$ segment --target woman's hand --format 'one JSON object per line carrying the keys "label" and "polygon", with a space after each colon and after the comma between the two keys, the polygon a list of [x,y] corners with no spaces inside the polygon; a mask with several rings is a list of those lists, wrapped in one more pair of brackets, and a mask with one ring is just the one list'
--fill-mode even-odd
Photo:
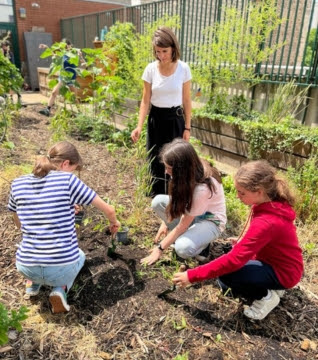
{"label": "woman's hand", "polygon": [[185,287],[191,284],[188,277],[187,272],[187,271],[183,272],[179,272],[174,274],[172,279],[175,285],[178,286]]}
{"label": "woman's hand", "polygon": [[190,137],[190,131],[186,130],[184,130],[183,135],[183,140],[188,141],[189,141]]}
{"label": "woman's hand", "polygon": [[161,256],[162,252],[158,247],[155,247],[155,248],[151,250],[151,254],[148,256],[142,259],[141,258],[141,263],[145,265],[151,265],[158,261]]}
{"label": "woman's hand", "polygon": [[162,236],[166,236],[168,232],[168,228],[165,223],[166,222],[162,222],[159,228],[155,238],[154,241],[154,243],[158,243],[160,240]]}
{"label": "woman's hand", "polygon": [[140,137],[141,131],[142,130],[138,127],[134,129],[131,134],[131,137],[134,143],[138,141]]}
{"label": "woman's hand", "polygon": [[109,228],[112,234],[116,234],[118,231],[121,225],[119,221],[117,219],[115,223],[112,223],[111,221],[110,226]]}

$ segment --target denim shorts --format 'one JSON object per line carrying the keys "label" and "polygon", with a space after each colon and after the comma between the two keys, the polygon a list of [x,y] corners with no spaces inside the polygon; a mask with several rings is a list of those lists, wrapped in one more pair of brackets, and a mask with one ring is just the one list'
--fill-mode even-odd
{"label": "denim shorts", "polygon": [[26,266],[16,263],[16,265],[18,272],[31,281],[36,284],[46,285],[54,287],[58,287],[67,286],[67,291],[69,291],[72,286],[74,281],[84,264],[85,260],[85,255],[83,251],[79,248],[79,253],[80,259],[76,262],[68,265],[50,266]]}

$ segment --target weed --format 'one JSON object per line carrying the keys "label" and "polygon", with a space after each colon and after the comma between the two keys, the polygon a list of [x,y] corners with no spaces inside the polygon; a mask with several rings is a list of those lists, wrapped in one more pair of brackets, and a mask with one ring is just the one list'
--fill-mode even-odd
{"label": "weed", "polygon": [[177,356],[172,359],[174,360],[188,360],[189,358],[189,354],[187,351],[186,353],[177,355]]}
{"label": "weed", "polygon": [[187,324],[186,319],[183,317],[182,317],[180,322],[173,321],[173,328],[178,331],[182,330],[188,327]]}
{"label": "weed", "polygon": [[26,319],[27,319],[27,315],[26,314],[29,310],[24,306],[21,307],[18,311],[14,310],[8,310],[1,302],[0,305],[0,345],[3,345],[7,343],[9,339],[8,340],[8,335],[7,335],[9,328],[14,328],[18,331],[22,331],[22,327],[21,322]]}

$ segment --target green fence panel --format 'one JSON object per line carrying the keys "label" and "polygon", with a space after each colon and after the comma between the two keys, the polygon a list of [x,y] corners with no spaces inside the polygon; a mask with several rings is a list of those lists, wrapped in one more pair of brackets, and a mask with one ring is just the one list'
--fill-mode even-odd
{"label": "green fence panel", "polygon": [[[143,33],[145,24],[153,22],[166,14],[171,15],[179,15],[181,20],[181,29],[176,32],[179,40],[182,53],[182,59],[190,63],[195,61],[195,54],[189,45],[203,41],[203,30],[207,27],[224,21],[226,8],[233,7],[240,11],[248,21],[249,5],[256,0],[163,0],[151,3],[123,8],[81,16],[69,18],[61,20],[61,30],[63,37],[69,37],[76,47],[93,47],[93,42],[96,36],[99,37],[101,29],[105,26],[109,28],[116,22],[132,22],[138,32]],[[312,0],[277,0],[277,12],[284,21],[272,32],[264,45],[271,46],[280,43],[285,43],[266,62],[255,64],[245,64],[245,66],[253,66],[257,75],[261,77],[263,83],[283,83],[294,79],[296,84],[304,86],[318,86],[318,76],[317,72],[318,60],[317,48],[318,42],[317,31],[313,47],[309,43],[309,34],[311,30],[317,28],[317,19],[313,16],[316,2]],[[310,65],[304,62],[306,52],[311,55]],[[235,66],[235,64],[226,63],[219,66]]]}

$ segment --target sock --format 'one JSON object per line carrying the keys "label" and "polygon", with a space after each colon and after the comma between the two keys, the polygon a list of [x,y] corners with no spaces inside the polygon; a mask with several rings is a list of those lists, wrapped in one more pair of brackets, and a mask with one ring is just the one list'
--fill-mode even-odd
{"label": "sock", "polygon": [[268,292],[266,296],[262,298],[265,300],[269,300],[271,298],[272,294],[270,290],[268,290]]}

